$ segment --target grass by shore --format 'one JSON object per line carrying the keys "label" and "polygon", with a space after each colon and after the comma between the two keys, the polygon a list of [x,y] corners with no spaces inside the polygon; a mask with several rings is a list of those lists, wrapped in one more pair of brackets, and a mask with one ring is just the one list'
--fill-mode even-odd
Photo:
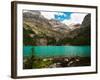
{"label": "grass by shore", "polygon": [[66,67],[70,67],[85,66],[90,66],[91,64],[90,57],[81,57],[77,56],[73,57],[51,57],[43,58],[35,57],[33,54],[32,56],[26,57],[23,58],[23,69],[32,69],[47,68],[51,68]]}

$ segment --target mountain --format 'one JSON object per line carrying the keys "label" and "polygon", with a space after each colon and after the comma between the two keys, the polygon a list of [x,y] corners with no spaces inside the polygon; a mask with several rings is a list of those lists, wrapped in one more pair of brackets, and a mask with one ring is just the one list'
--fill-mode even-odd
{"label": "mountain", "polygon": [[90,45],[91,43],[91,15],[89,14],[87,15],[86,15],[83,21],[81,26],[80,31],[76,39],[79,38],[83,39],[83,42],[82,40],[81,44],[85,44]]}
{"label": "mountain", "polygon": [[81,24],[75,24],[73,23],[69,25],[70,29],[72,30],[77,29],[81,27]]}
{"label": "mountain", "polygon": [[50,25],[51,24],[53,30],[58,31],[62,33],[66,33],[70,31],[71,30],[68,26],[63,23],[61,23],[61,22],[57,20],[51,19],[52,20],[49,20]]}
{"label": "mountain", "polygon": [[72,39],[73,37],[73,43],[71,44],[78,45],[90,45],[91,40],[90,42],[91,36],[91,15],[89,14],[87,14],[84,19],[80,27],[81,28],[75,29],[74,30],[69,33],[71,34],[69,34]]}
{"label": "mountain", "polygon": [[90,44],[89,41],[90,43],[89,39],[90,41],[90,19],[91,21],[90,17],[91,17],[89,13],[86,17],[85,15],[85,17],[82,23],[83,24],[74,24],[72,25],[73,29],[69,28],[72,26],[68,26],[63,23],[62,23],[59,21],[53,19],[49,20],[42,15],[41,14],[39,11],[26,11],[28,12],[23,12],[23,41],[24,45],[38,45],[36,46],[41,45],[82,45],[80,44],[84,45],[82,44],[86,45]]}
{"label": "mountain", "polygon": [[[34,43],[39,43],[35,45],[46,45],[48,44],[46,43],[43,44],[43,40],[45,42],[50,41],[50,43],[58,40],[62,38],[62,37],[66,37],[66,32],[65,35],[63,31],[60,31],[61,27],[60,26],[61,24],[62,28],[64,28],[67,33],[67,28],[63,27],[65,26],[67,26],[59,22],[59,25],[55,27],[54,24],[51,24],[56,21],[52,20],[49,20],[47,19],[43,16],[37,11],[31,12],[33,11],[28,11],[30,12],[24,12],[23,15],[23,23],[24,27],[23,25],[24,31],[24,36],[23,34],[24,38],[24,44],[26,45],[30,44],[29,43],[33,45],[34,44],[29,42],[31,42],[38,41]],[[32,41],[29,41],[28,42],[27,38],[30,38],[28,39]],[[52,40],[52,41],[49,40],[53,39]],[[49,42],[48,43],[49,45]]]}

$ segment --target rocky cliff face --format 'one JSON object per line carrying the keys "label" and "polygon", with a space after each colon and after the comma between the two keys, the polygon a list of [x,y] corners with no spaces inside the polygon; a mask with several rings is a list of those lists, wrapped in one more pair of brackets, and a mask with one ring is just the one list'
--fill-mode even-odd
{"label": "rocky cliff face", "polygon": [[80,27],[80,28],[74,30],[70,32],[69,36],[70,34],[70,38],[71,36],[74,40],[76,42],[72,44],[85,45],[90,45],[91,40],[90,42],[91,34],[91,15],[89,14],[87,15],[86,15]]}
{"label": "rocky cliff face", "polygon": [[52,19],[50,20],[49,21],[50,25],[51,24],[53,30],[63,33],[67,33],[68,32],[72,30],[68,27],[68,26],[63,23],[62,23],[59,21]]}
{"label": "rocky cliff face", "polygon": [[71,30],[79,29],[81,25],[82,24],[75,24],[73,23],[69,25]]}
{"label": "rocky cliff face", "polygon": [[89,15],[86,15],[82,23],[81,28],[88,27],[92,26],[91,25],[91,14],[87,14]]}
{"label": "rocky cliff face", "polygon": [[[23,15],[23,30],[24,30],[23,34],[24,40],[23,39],[24,45],[70,45],[68,44],[73,45],[73,41],[71,40],[75,39],[76,40],[80,38],[80,36],[86,37],[87,35],[90,39],[89,34],[90,36],[90,14],[87,15],[84,19],[80,28],[80,25],[75,25],[79,27],[74,29],[73,30],[68,27],[68,26],[64,24],[59,21],[51,19],[51,20],[46,19],[44,16],[43,17],[39,11],[27,11],[29,12],[24,12]],[[77,44],[77,42],[74,43]]]}
{"label": "rocky cliff face", "polygon": [[91,43],[91,15],[89,14],[87,15],[86,15],[82,23],[78,37],[79,37],[83,36],[84,40],[83,44],[84,43],[90,45]]}

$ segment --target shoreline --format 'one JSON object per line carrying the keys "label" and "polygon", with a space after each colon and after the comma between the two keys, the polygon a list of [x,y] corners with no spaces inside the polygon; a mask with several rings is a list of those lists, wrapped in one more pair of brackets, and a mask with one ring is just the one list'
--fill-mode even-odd
{"label": "shoreline", "polygon": [[64,67],[70,67],[85,66],[90,66],[91,64],[91,63],[90,59],[91,61],[90,57],[82,57],[78,56],[72,57],[61,57],[63,56],[59,57],[51,57],[43,58],[39,58],[32,56],[30,57],[24,57],[23,60],[23,66],[24,64],[23,69],[34,69],[38,68],[36,69],[41,68],[57,68],[61,67],[59,68]]}

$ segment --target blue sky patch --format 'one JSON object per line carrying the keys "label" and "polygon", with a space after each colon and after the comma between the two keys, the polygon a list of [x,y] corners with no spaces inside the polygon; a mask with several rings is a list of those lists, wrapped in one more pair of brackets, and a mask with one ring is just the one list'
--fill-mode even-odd
{"label": "blue sky patch", "polygon": [[61,21],[63,21],[67,19],[68,21],[71,17],[72,12],[58,12],[58,13],[54,15],[54,19]]}

